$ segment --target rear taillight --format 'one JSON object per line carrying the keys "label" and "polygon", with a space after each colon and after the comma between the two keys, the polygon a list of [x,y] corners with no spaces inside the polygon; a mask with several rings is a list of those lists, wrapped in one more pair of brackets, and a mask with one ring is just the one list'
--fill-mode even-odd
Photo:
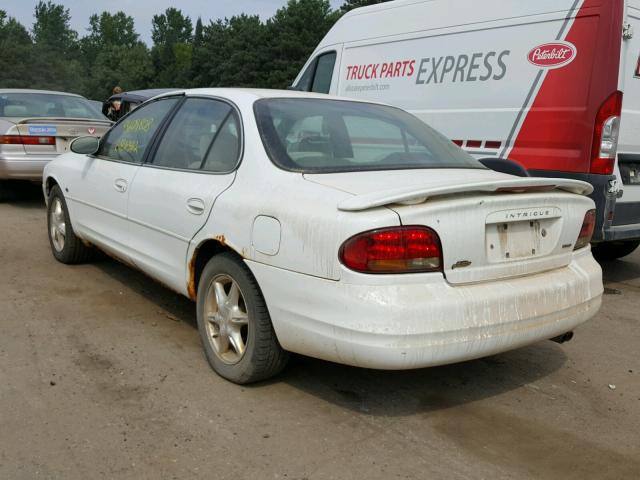
{"label": "rear taillight", "polygon": [[442,271],[442,251],[439,237],[435,231],[427,227],[419,226],[403,226],[371,230],[354,236],[344,242],[339,251],[340,261],[349,269],[365,273],[406,273]]}
{"label": "rear taillight", "polygon": [[617,149],[623,93],[617,90],[607,98],[598,111],[596,116],[591,154],[591,158],[590,173],[610,175],[613,174]]}
{"label": "rear taillight", "polygon": [[0,144],[28,145],[56,145],[56,137],[48,136],[38,136],[16,135],[0,135]]}
{"label": "rear taillight", "polygon": [[586,246],[590,243],[592,236],[594,232],[596,220],[596,210],[593,209],[586,212],[580,232],[577,240],[575,244],[574,249],[575,250],[582,248]]}

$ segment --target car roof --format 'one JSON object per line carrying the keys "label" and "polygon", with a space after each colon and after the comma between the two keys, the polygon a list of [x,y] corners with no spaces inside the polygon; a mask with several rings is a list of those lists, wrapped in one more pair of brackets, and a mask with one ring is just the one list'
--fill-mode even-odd
{"label": "car roof", "polygon": [[181,89],[171,88],[161,88],[159,89],[147,89],[128,91],[112,95],[108,100],[114,100],[119,99],[125,101],[144,101],[153,97],[166,93],[178,91],[182,91]]}
{"label": "car roof", "polygon": [[23,89],[5,88],[0,89],[0,94],[9,93],[42,94],[60,95],[67,96],[71,96],[85,98],[77,94],[66,92],[32,89]]}
{"label": "car roof", "polygon": [[264,89],[242,88],[193,88],[195,89],[176,90],[159,96],[168,96],[178,94],[183,94],[189,96],[204,96],[221,97],[233,101],[254,101],[259,99],[272,98],[312,98],[328,100],[337,100],[363,103],[379,103],[368,100],[361,100],[357,99],[340,97],[326,94],[293,90]]}

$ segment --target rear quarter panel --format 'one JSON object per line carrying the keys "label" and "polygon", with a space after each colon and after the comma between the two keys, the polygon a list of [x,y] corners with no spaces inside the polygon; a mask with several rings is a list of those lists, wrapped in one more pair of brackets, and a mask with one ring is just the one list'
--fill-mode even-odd
{"label": "rear quarter panel", "polygon": [[[245,152],[234,183],[216,201],[206,225],[196,235],[190,245],[187,262],[192,259],[199,246],[205,241],[213,239],[225,244],[245,259],[304,274],[335,280],[340,279],[341,269],[338,254],[341,243],[356,233],[382,226],[400,225],[398,215],[390,209],[382,207],[363,212],[340,212],[336,205],[352,194],[305,180],[302,174],[281,170],[271,163],[262,146],[254,119],[245,115]],[[253,234],[254,222],[258,216],[275,218],[280,224],[279,239],[271,239],[269,250],[277,243],[277,254],[267,254],[256,243],[265,237]]]}

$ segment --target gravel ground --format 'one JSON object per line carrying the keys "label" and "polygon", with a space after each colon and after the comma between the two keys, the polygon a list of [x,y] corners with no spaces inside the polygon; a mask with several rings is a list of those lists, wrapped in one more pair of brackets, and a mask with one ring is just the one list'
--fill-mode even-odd
{"label": "gravel ground", "polygon": [[213,374],[204,359],[196,329],[194,305],[141,274],[106,257],[86,265],[68,267],[53,261],[47,239],[43,204],[37,189],[22,191],[18,199],[0,206],[0,479],[186,479],[193,478],[302,479],[483,478],[640,479],[640,252],[604,266],[607,291],[601,312],[577,331],[573,341],[563,345],[545,341],[513,352],[456,365],[405,372],[387,372],[358,369],[296,356],[286,371],[273,381],[246,387],[232,385]]}

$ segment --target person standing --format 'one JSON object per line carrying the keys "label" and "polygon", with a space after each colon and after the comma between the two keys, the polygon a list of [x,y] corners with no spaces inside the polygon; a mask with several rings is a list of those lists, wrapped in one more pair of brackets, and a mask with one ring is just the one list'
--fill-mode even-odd
{"label": "person standing", "polygon": [[112,99],[113,96],[123,93],[123,89],[119,86],[115,86],[112,91],[112,97],[103,103],[102,112],[103,114],[113,121],[117,121],[121,115],[121,102],[120,98]]}

